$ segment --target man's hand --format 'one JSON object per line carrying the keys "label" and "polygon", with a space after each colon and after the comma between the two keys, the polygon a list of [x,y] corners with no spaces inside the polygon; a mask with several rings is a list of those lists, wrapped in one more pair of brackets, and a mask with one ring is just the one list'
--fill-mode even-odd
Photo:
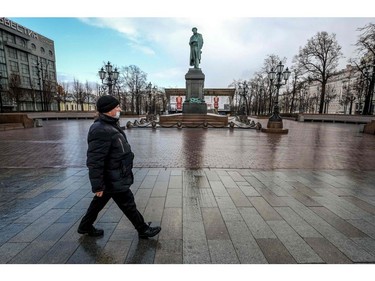
{"label": "man's hand", "polygon": [[98,191],[100,192],[97,192],[94,194],[98,197],[102,197],[103,193],[103,191]]}

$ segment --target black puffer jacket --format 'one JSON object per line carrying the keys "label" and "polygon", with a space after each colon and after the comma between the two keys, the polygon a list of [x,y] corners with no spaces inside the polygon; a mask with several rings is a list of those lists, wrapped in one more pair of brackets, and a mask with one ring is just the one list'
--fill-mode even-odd
{"label": "black puffer jacket", "polygon": [[110,193],[126,191],[130,187],[134,180],[134,177],[132,171],[134,155],[128,142],[125,134],[122,129],[118,126],[118,119],[113,118],[103,114],[100,114],[98,119],[91,125],[88,136],[87,166],[89,169],[89,176],[93,192],[105,191]]}

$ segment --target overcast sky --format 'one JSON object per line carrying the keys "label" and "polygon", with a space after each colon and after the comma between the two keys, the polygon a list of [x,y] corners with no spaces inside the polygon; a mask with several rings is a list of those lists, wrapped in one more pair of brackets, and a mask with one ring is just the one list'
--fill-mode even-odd
{"label": "overcast sky", "polygon": [[[115,12],[105,13],[81,9],[81,16],[78,11],[57,14],[55,10],[42,14],[37,12],[5,15],[12,20],[55,41],[56,64],[59,81],[78,79],[82,82],[88,81],[99,82],[97,72],[106,60],[119,67],[137,64],[148,76],[148,81],[161,87],[185,87],[184,76],[189,68],[189,39],[192,34],[191,27],[196,27],[203,36],[204,42],[200,67],[205,74],[205,87],[227,87],[235,79],[250,79],[256,71],[260,71],[266,57],[271,54],[287,58],[286,66],[290,66],[294,56],[298,54],[299,48],[305,46],[308,40],[321,31],[334,33],[345,57],[340,62],[340,68],[345,67],[348,59],[355,56],[355,46],[359,33],[357,29],[371,22],[375,23],[374,17],[352,16],[347,13],[328,15],[322,12],[323,17],[316,17],[317,12],[301,16],[291,13],[286,17],[273,13],[249,13],[247,17],[243,10],[250,9],[248,4],[242,7],[239,2],[236,9],[239,13],[231,17],[227,16],[233,13],[233,6],[218,12],[211,6],[203,6],[195,0],[190,3],[198,3],[195,9],[187,10],[187,14],[191,14],[198,17],[188,17],[177,8],[174,13],[165,8],[163,13],[149,13],[150,6],[142,12],[130,13],[125,5],[123,14],[115,11],[117,6],[103,2],[102,9],[110,5]],[[159,3],[158,10],[165,1],[153,1]],[[139,5],[134,10],[139,12]],[[100,7],[95,1],[91,3]]]}

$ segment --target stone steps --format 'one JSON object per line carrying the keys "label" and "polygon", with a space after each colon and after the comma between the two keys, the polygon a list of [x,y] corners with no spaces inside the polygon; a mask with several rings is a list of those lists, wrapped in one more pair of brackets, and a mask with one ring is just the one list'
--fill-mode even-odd
{"label": "stone steps", "polygon": [[219,127],[228,126],[228,118],[227,116],[212,114],[189,114],[177,113],[179,114],[163,115],[160,116],[159,121],[160,126],[171,126],[179,124],[186,127],[193,127],[204,126],[205,123],[209,126]]}
{"label": "stone steps", "polygon": [[0,131],[12,130],[17,129],[24,129],[24,127],[22,123],[4,123],[0,124]]}

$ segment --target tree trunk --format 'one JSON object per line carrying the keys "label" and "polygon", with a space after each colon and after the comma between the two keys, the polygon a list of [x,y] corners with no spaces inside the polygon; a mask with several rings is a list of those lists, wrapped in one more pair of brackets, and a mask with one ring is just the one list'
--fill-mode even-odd
{"label": "tree trunk", "polygon": [[320,100],[319,107],[319,114],[322,114],[324,109],[325,91],[326,93],[326,80],[323,80],[322,85]]}

